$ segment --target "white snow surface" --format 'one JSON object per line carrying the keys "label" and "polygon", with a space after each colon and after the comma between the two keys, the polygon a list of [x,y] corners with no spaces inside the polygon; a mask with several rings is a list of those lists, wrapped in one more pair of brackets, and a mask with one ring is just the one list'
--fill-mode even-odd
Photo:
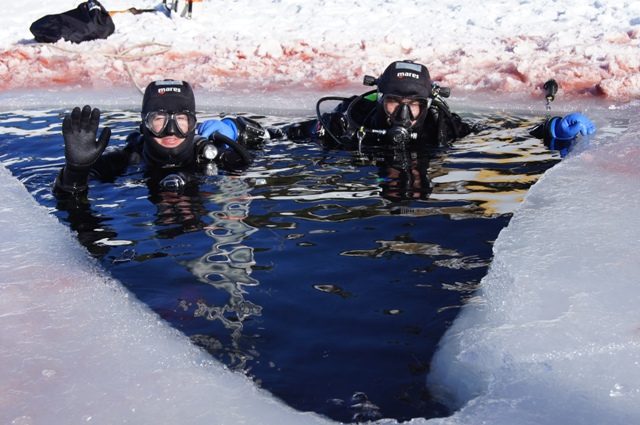
{"label": "white snow surface", "polygon": [[[541,84],[553,76],[567,94],[579,97],[601,96],[620,101],[640,98],[640,2],[615,0],[491,0],[480,2],[453,0],[382,0],[345,2],[340,0],[266,0],[240,1],[204,0],[194,3],[192,20],[175,13],[171,18],[159,13],[118,13],[112,16],[117,30],[107,39],[78,44],[61,41],[52,45],[36,44],[29,30],[31,23],[42,16],[75,8],[79,0],[24,0],[0,16],[0,89],[41,88],[47,90],[61,86],[103,88],[146,86],[151,80],[167,77],[183,79],[208,92],[250,91],[256,94],[277,91],[341,89],[360,82],[365,73],[379,75],[390,61],[403,58],[413,59],[428,65],[433,78],[460,91],[511,93],[527,96],[539,93]],[[154,0],[103,0],[104,7],[111,11],[152,8],[160,4]],[[179,2],[180,12],[186,2]]]}
{"label": "white snow surface", "polygon": [[[192,20],[153,13],[114,15],[117,30],[109,39],[74,45],[63,41],[50,46],[33,43],[27,26],[40,16],[73,8],[78,2],[25,0],[0,17],[0,100],[2,109],[69,105],[92,98],[102,106],[127,107],[140,104],[136,87],[163,76],[193,81],[200,104],[245,109],[311,110],[315,93],[354,92],[364,73],[377,74],[393,59],[412,58],[428,65],[434,78],[454,89],[455,103],[483,99],[481,106],[509,110],[522,107],[531,96],[540,97],[539,84],[554,76],[562,86],[555,107],[565,111],[579,107],[603,128],[603,116],[615,115],[627,124],[583,139],[575,152],[550,170],[536,183],[494,245],[494,260],[474,300],[466,306],[442,340],[428,379],[431,390],[456,411],[450,418],[426,420],[418,417],[411,424],[640,424],[640,200],[640,119],[638,115],[640,2],[541,0],[466,2],[456,0],[343,2],[333,0],[226,2],[212,0],[195,3]],[[136,423],[297,424],[332,423],[314,414],[295,412],[239,375],[230,372],[153,314],[91,260],[67,229],[32,199],[21,184],[4,168],[0,169],[0,254],[0,424]],[[158,6],[154,1],[103,0],[109,10]]]}

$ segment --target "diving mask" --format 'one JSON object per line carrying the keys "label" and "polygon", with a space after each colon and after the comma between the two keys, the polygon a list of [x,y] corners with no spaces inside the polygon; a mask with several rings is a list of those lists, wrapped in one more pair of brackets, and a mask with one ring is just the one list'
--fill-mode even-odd
{"label": "diving mask", "polygon": [[184,139],[189,133],[195,129],[197,120],[194,113],[187,111],[173,113],[162,111],[154,111],[147,113],[143,121],[146,128],[156,137],[165,137],[172,134]]}

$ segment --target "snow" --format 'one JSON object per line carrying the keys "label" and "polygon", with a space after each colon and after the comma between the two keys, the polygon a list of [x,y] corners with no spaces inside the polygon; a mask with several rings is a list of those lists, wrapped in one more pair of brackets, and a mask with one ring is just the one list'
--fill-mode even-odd
{"label": "snow", "polygon": [[[64,106],[86,103],[124,107],[140,105],[137,88],[158,77],[184,78],[194,84],[199,105],[271,111],[275,109],[312,112],[314,94],[359,92],[363,74],[378,74],[391,60],[410,57],[428,65],[434,78],[453,89],[454,101],[499,109],[532,108],[531,99],[540,99],[540,85],[552,76],[562,85],[554,108],[567,111],[578,107],[602,126],[605,115],[629,122],[619,131],[600,131],[547,173],[532,189],[494,245],[495,259],[474,301],[465,307],[445,337],[431,367],[429,386],[457,412],[451,418],[410,421],[415,424],[587,424],[640,422],[640,314],[637,309],[640,241],[639,195],[640,165],[638,102],[640,95],[640,3],[635,1],[497,0],[483,2],[399,0],[340,2],[335,0],[226,2],[212,0],[195,3],[193,20],[154,13],[114,15],[117,30],[109,39],[74,45],[63,41],[50,46],[33,43],[28,25],[43,15],[75,8],[77,0],[21,1],[19,9],[0,15],[0,108]],[[264,424],[331,423],[315,415],[293,411],[243,377],[230,372],[161,321],[87,257],[70,232],[47,213],[5,169],[0,169],[0,194],[6,201],[0,209],[0,392],[0,422],[14,424],[65,423],[247,423]],[[152,0],[103,0],[108,10],[155,7]]]}
{"label": "snow", "polygon": [[[477,92],[518,93],[523,96],[537,94],[542,83],[552,76],[559,81],[565,93],[581,97],[602,96],[619,101],[637,99],[640,94],[640,3],[635,1],[521,0],[493,0],[484,2],[397,0],[356,1],[322,0],[310,2],[295,0],[256,0],[251,2],[207,0],[195,3],[192,20],[175,15],[170,18],[161,13],[118,13],[113,16],[117,31],[107,39],[76,45],[62,41],[52,45],[36,44],[28,28],[40,16],[76,8],[78,0],[59,0],[45,3],[34,0],[24,0],[19,11],[0,16],[3,34],[0,38],[0,89],[72,86],[89,88],[143,87],[152,80],[164,77],[182,78],[209,92],[248,90],[259,93],[296,88],[337,89],[350,87],[366,73],[380,74],[389,61],[400,58],[411,58],[428,65],[435,79],[458,90]],[[113,11],[135,7],[141,9],[159,6],[154,0],[103,0],[104,7]]]}

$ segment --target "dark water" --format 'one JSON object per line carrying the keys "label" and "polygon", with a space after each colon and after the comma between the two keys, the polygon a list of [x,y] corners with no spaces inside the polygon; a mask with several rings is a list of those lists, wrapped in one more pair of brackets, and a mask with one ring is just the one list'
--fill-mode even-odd
{"label": "dark water", "polygon": [[[486,124],[488,129],[456,143],[450,150],[428,157],[391,160],[283,140],[268,142],[248,171],[240,175],[218,174],[200,177],[199,182],[181,194],[162,192],[148,185],[141,170],[133,169],[112,183],[91,183],[90,203],[81,207],[58,203],[51,193],[52,182],[63,163],[63,144],[60,129],[62,111],[23,111],[0,114],[0,160],[22,181],[37,200],[78,233],[79,241],[118,279],[153,310],[231,368],[244,372],[266,389],[298,410],[315,411],[344,422],[390,417],[400,420],[448,415],[446,409],[432,400],[424,382],[438,341],[488,270],[493,242],[530,185],[559,159],[525,131],[536,118],[466,113],[465,118]],[[121,111],[104,114],[102,122],[113,127],[111,146],[119,146],[134,127],[138,113]],[[285,122],[281,117],[253,117],[267,125]]]}

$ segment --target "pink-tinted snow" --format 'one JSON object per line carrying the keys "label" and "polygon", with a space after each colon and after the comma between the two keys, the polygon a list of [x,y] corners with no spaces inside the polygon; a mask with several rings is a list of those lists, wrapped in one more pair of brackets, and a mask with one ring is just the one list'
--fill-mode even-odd
{"label": "pink-tinted snow", "polygon": [[[185,79],[201,90],[213,92],[314,90],[329,91],[358,85],[365,74],[378,75],[391,60],[409,58],[427,64],[434,79],[458,92],[539,95],[541,85],[551,77],[558,81],[565,96],[586,99],[596,96],[623,102],[640,98],[640,7],[637,2],[581,2],[570,0],[507,1],[494,0],[475,5],[452,1],[434,2],[403,0],[345,4],[336,0],[313,2],[258,0],[252,3],[207,1],[195,3],[193,19],[154,13],[137,14],[123,13],[113,15],[117,31],[107,39],[77,44],[61,41],[52,45],[36,44],[27,29],[31,22],[44,14],[59,12],[75,7],[76,1],[69,0],[47,3],[25,0],[30,7],[17,19],[0,18],[0,24],[8,28],[6,35],[0,38],[0,90],[77,86],[98,89],[114,87],[144,87],[150,80],[167,77]],[[152,0],[104,0],[103,4],[111,11],[133,6],[141,8],[157,6]]]}

